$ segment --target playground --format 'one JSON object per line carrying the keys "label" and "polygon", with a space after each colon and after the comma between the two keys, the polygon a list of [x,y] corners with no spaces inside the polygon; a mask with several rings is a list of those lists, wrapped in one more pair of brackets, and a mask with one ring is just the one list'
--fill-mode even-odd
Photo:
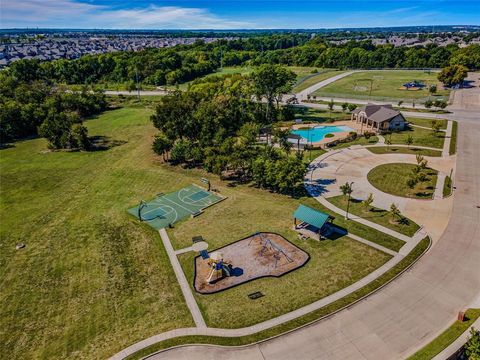
{"label": "playground", "polygon": [[296,246],[279,234],[260,232],[235,242],[213,252],[208,256],[196,256],[195,261],[195,268],[194,287],[197,292],[204,294],[211,294],[263,277],[279,277],[304,265],[310,259],[309,254]]}
{"label": "playground", "polygon": [[159,193],[155,199],[147,202],[141,201],[138,206],[128,209],[128,212],[157,230],[167,227],[190,216],[193,217],[200,215],[204,209],[217,203],[225,199],[225,198],[197,185],[193,184],[168,194]]}

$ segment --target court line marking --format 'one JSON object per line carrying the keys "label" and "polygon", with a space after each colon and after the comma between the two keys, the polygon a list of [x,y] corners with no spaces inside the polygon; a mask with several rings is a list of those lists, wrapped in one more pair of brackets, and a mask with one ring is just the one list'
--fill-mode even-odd
{"label": "court line marking", "polygon": [[167,200],[175,205],[180,207],[187,211],[188,213],[193,214],[194,212],[185,207],[180,204],[178,204],[174,201],[167,198],[163,198],[166,200]]}
{"label": "court line marking", "polygon": [[156,207],[143,213],[143,214],[147,214],[159,210],[157,209],[162,209],[160,210],[164,211],[164,208],[168,208],[172,209],[161,214],[163,217],[163,215],[167,215],[175,211],[170,205],[164,204],[158,204],[160,205]]}

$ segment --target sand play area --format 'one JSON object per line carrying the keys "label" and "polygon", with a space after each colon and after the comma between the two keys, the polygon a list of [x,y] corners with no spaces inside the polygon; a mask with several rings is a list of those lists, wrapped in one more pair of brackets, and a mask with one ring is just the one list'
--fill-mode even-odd
{"label": "sand play area", "polygon": [[207,280],[212,269],[212,264],[208,259],[204,259],[200,256],[195,257],[195,269],[194,286],[197,292],[204,294],[208,294],[218,292],[261,277],[279,277],[304,265],[309,259],[309,254],[288,241],[282,236],[277,234],[261,232],[250,236],[216,250],[211,253],[216,255],[221,254],[223,259],[223,263],[227,266],[231,276],[224,276],[209,283]]}

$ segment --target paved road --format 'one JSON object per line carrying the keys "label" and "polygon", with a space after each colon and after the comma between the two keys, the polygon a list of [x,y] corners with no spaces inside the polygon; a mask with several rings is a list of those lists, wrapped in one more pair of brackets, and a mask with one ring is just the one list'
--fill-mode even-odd
{"label": "paved road", "polygon": [[174,349],[154,355],[151,359],[217,359],[292,359],[398,359],[406,357],[440,334],[455,318],[458,311],[467,308],[477,296],[480,288],[480,116],[475,112],[458,112],[455,117],[459,122],[458,152],[456,186],[452,216],[445,232],[431,250],[408,272],[382,290],[350,308],[312,325],[265,342],[239,349],[210,346],[191,346]]}
{"label": "paved road", "polygon": [[138,96],[138,92],[140,96],[158,96],[165,95],[169,92],[162,90],[140,90],[139,92],[135,91],[120,91],[106,90],[105,93],[107,95],[115,95],[134,96]]}
{"label": "paved road", "polygon": [[[296,96],[300,101],[305,100],[307,99],[307,95],[312,93],[317,90],[330,84],[340,79],[350,75],[357,71],[347,71],[349,72],[342,73],[329,78],[314,84],[311,86],[297,93]],[[330,99],[326,100],[329,101]]]}

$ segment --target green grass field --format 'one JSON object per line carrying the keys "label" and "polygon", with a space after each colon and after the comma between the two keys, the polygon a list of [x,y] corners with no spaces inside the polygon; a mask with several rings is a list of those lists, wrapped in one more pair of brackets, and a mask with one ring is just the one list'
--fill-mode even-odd
{"label": "green grass field", "polygon": [[[202,295],[195,292],[194,295],[201,309],[208,326],[224,328],[236,328],[248,326],[258,323],[309,304],[341,289],[357,281],[385,263],[391,256],[373,248],[345,237],[334,240],[328,240],[321,242],[299,240],[295,232],[287,231],[281,234],[311,255],[306,265],[279,278],[264,278],[249,282],[216,294]],[[188,253],[179,256],[180,261],[190,283],[193,284],[194,264],[194,253]],[[265,296],[256,300],[250,300],[247,295],[260,290]],[[218,240],[208,236],[207,241],[217,244],[226,240],[226,236]]]}
{"label": "green grass field", "polygon": [[405,197],[425,199],[432,198],[436,185],[438,172],[436,170],[428,168],[426,172],[427,176],[426,181],[417,183],[413,189],[409,188],[407,185],[407,180],[411,177],[412,170],[418,165],[402,163],[390,163],[377,166],[370,171],[367,176],[368,180],[373,186],[382,191],[390,194]]}
{"label": "green grass field", "polygon": [[[388,210],[382,209],[372,206],[368,210],[364,205],[361,200],[351,198],[349,208],[350,213],[393,230],[410,237],[414,235],[419,230],[420,226],[406,217],[402,223],[392,219]],[[346,210],[347,206],[346,196],[340,195],[338,196],[328,198],[328,201],[340,209]]]}
{"label": "green grass field", "polygon": [[[171,232],[175,248],[190,246],[192,235],[203,235],[214,248],[259,230],[277,231],[291,236],[292,214],[299,202],[329,212],[312,198],[295,199],[254,188],[248,185],[233,187],[202,171],[165,165],[151,152],[151,142],[156,131],[149,120],[153,103],[141,101],[103,114],[86,122],[90,134],[105,145],[105,149],[89,152],[49,152],[44,138],[16,142],[12,148],[0,150],[1,197],[0,260],[2,267],[2,290],[0,294],[0,340],[2,344],[2,355],[9,359],[40,358],[105,358],[136,341],[173,328],[193,326],[193,322],[180,291],[157,232],[131,217],[125,210],[160,192],[166,193],[199,181],[199,177],[208,177],[216,189],[228,199],[210,208],[201,216],[179,222]],[[303,293],[289,305],[277,293],[268,300],[283,310],[304,304],[343,286],[386,261],[384,254],[346,238],[330,242],[298,244],[319,257],[326,267],[315,268],[317,276],[335,271],[335,276],[325,278],[322,287]],[[337,215],[334,223],[360,236],[395,250],[403,245],[402,241]],[[279,291],[278,284],[261,281],[266,293]],[[294,275],[305,284],[315,271]],[[26,249],[14,250],[17,242],[26,243]],[[330,253],[331,262],[322,258]],[[288,288],[291,295],[295,284]]]}
{"label": "green grass field", "polygon": [[[213,76],[221,76],[233,74],[238,74],[245,75],[250,73],[255,69],[249,66],[241,67],[224,67],[211,74],[206,75],[200,78],[202,79],[207,78]],[[310,67],[288,66],[286,67],[297,74],[296,84],[295,87],[303,83],[303,81],[307,79],[313,75],[312,72],[318,68]],[[325,76],[326,79],[331,76],[326,74],[333,70],[318,70],[322,73],[316,76]],[[180,84],[179,87],[181,90],[186,90],[191,82],[185,82],[187,83]],[[168,86],[168,88],[175,88],[175,86]],[[294,92],[299,91],[298,89]]]}
{"label": "green grass field", "polygon": [[400,144],[405,145],[405,142],[408,136],[412,136],[413,140],[411,147],[420,146],[436,148],[442,150],[445,138],[445,132],[440,132],[436,134],[431,130],[414,127],[402,131],[394,132],[390,133],[392,134],[384,135],[385,139],[390,139],[392,144]]}
{"label": "green grass field", "polygon": [[[295,115],[295,119],[301,119],[305,123],[318,123],[340,121],[346,120],[350,120],[350,114],[345,113],[338,111],[330,111],[326,109],[322,109],[308,108],[302,107],[302,111],[297,112]],[[295,124],[295,122],[291,121],[284,125],[289,126]]]}
{"label": "green grass field", "polygon": [[319,82],[339,74],[344,71],[340,71],[328,69],[320,69],[317,74],[313,74],[310,72],[306,74],[298,73],[297,82],[292,91],[292,92],[296,93],[301,91]]}
{"label": "green grass field", "polygon": [[438,157],[442,156],[442,152],[440,150],[422,149],[413,147],[407,148],[409,147],[397,147],[393,145],[389,146],[384,146],[372,147],[366,148],[371,152],[375,154],[405,154],[420,155],[425,156]]}
{"label": "green grass field", "polygon": [[[194,325],[166,256],[157,232],[145,225],[141,225],[126,212],[127,208],[137,204],[138,200],[159,192],[173,190],[198,179],[197,173],[159,166],[151,150],[151,140],[155,132],[149,119],[150,111],[143,108],[125,108],[107,112],[95,119],[86,122],[91,135],[104,136],[113,147],[105,151],[85,152],[48,152],[45,139],[39,139],[17,142],[12,148],[1,150],[1,198],[0,261],[2,265],[2,290],[0,294],[0,318],[2,355],[9,359],[42,358],[106,358],[131,343],[160,332],[179,327]],[[27,244],[25,249],[17,251],[14,245],[19,242]]]}
{"label": "green grass field", "polygon": [[[403,100],[411,102],[413,100],[422,101],[429,96],[427,88],[429,84],[436,84],[438,89],[436,97],[441,98],[448,97],[449,92],[445,90],[441,90],[441,85],[436,78],[437,74],[433,72],[429,74],[423,71],[403,70],[386,70],[382,71],[368,71],[355,73],[349,76],[345,77],[313,93],[317,96],[348,98],[371,99],[386,100],[390,99],[399,101]],[[427,85],[423,90],[415,91],[400,90],[399,88],[404,84],[413,80],[422,81]]]}
{"label": "green grass field", "polygon": [[[409,117],[405,119],[410,123],[420,126],[431,128],[433,119],[421,118],[415,118]],[[441,119],[435,119],[436,122],[441,125],[440,129],[446,129],[447,127],[447,120]]]}
{"label": "green grass field", "polygon": [[408,268],[421,256],[427,251],[431,243],[430,238],[426,237],[419,242],[413,250],[396,265],[378,278],[360,289],[340,299],[329,305],[283,324],[274,327],[251,335],[239,337],[192,336],[179,337],[164,341],[159,342],[141,350],[127,357],[126,360],[135,360],[142,359],[146,356],[160,350],[175,346],[190,344],[214,344],[222,346],[237,346],[244,345],[269,338],[310,323],[333,312],[341,309],[369,294],[388,282],[393,280]]}

